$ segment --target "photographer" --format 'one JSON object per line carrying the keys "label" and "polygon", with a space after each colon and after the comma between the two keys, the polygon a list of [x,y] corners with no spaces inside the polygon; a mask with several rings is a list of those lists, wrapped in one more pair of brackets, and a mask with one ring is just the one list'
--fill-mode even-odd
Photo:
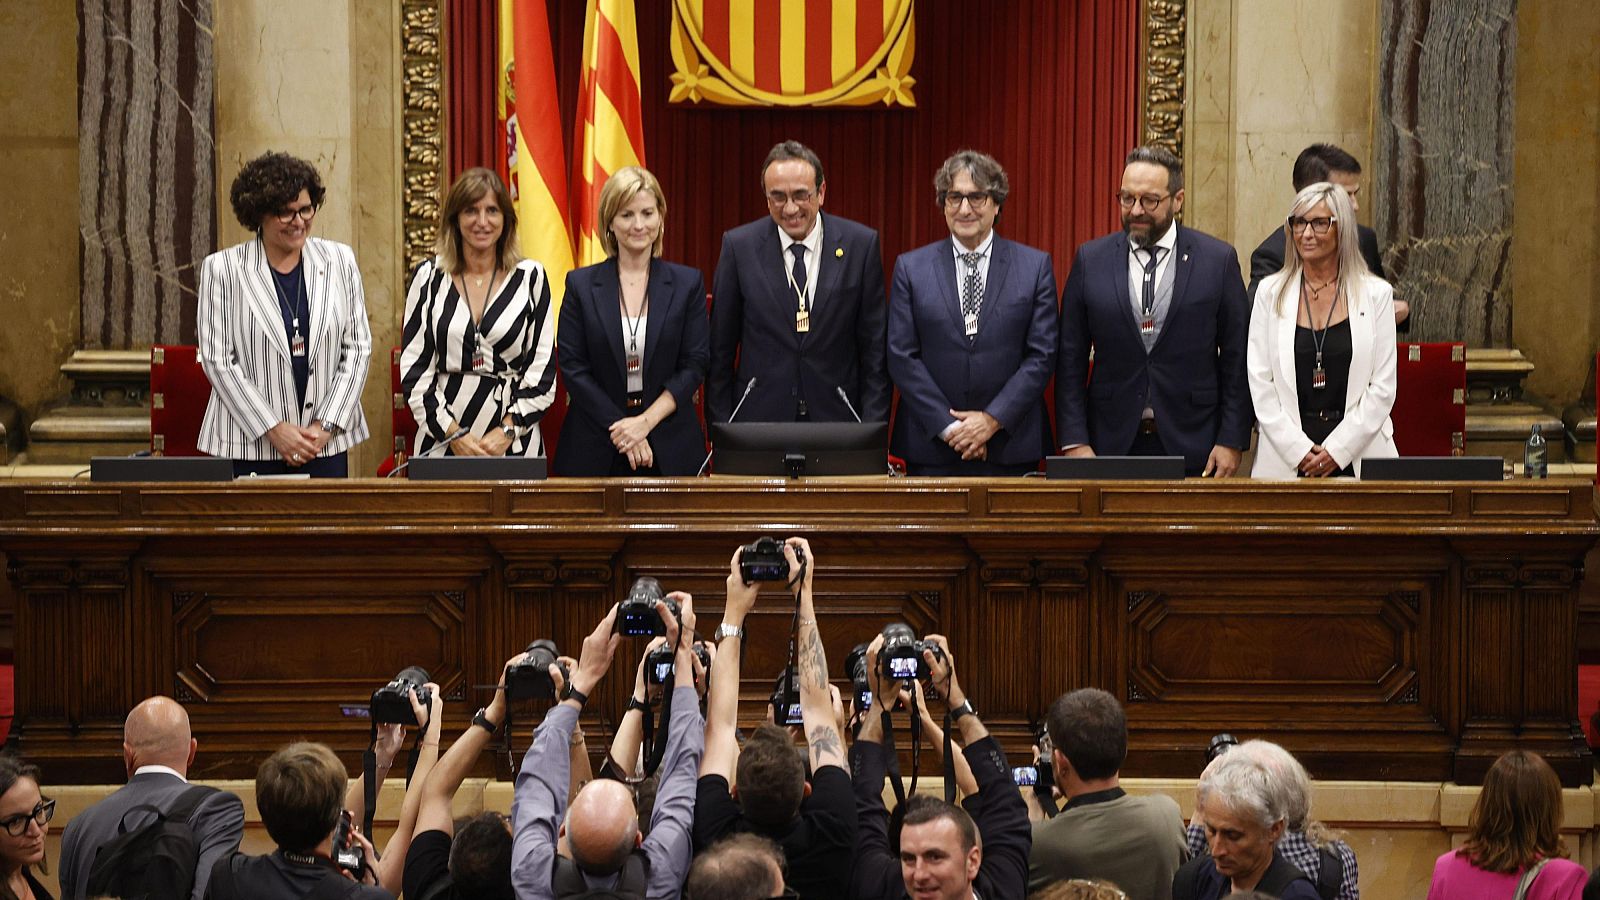
{"label": "photographer", "polygon": [[[690,865],[694,775],[703,749],[704,725],[692,685],[675,687],[669,736],[659,771],[660,781],[648,837],[641,839],[632,796],[626,784],[604,778],[584,785],[567,809],[571,736],[584,703],[609,669],[621,636],[615,632],[618,610],[615,605],[584,640],[577,666],[570,670],[570,682],[553,663],[549,669],[561,699],[537,729],[516,780],[513,804],[512,880],[518,900],[538,900],[560,896],[558,882],[577,881],[574,893],[597,888],[654,899],[678,898]],[[677,648],[674,665],[682,672],[693,671],[692,637],[695,621],[691,596],[675,592],[681,611],[681,622],[661,600],[654,605],[665,626],[667,643]],[[570,863],[555,859],[559,843],[570,855]]]}
{"label": "photographer", "polygon": [[457,897],[485,900],[513,900],[510,872],[512,839],[507,819],[498,813],[487,811],[465,821],[458,835],[452,814],[452,801],[464,778],[506,719],[505,670],[523,658],[521,653],[506,662],[497,688],[489,704],[474,715],[472,723],[425,777],[413,779],[422,782],[415,826],[416,834],[404,859],[403,895],[410,900],[422,900],[433,886],[449,878]]}
{"label": "photographer", "polygon": [[[315,892],[348,900],[394,900],[394,893],[377,886],[377,877],[371,865],[376,851],[341,807],[348,780],[343,764],[325,744],[296,742],[280,750],[264,761],[258,770],[255,787],[257,805],[266,830],[277,845],[277,851],[265,856],[232,855],[219,860],[211,875],[206,895],[213,900],[299,900]],[[337,834],[350,834],[350,846],[364,865],[361,885],[348,884],[355,876],[335,861]],[[330,880],[338,884],[322,886]]]}
{"label": "photographer", "polygon": [[759,594],[759,583],[746,583],[741,572],[742,547],[731,559],[723,621],[717,631],[718,656],[710,676],[705,758],[701,766],[695,813],[695,846],[704,849],[731,834],[749,831],[771,838],[783,849],[788,865],[788,885],[803,898],[838,898],[846,892],[856,836],[855,813],[834,701],[829,689],[826,659],[817,626],[812,587],[816,561],[807,541],[791,537],[782,547],[789,573],[789,586],[799,585],[796,633],[796,678],[812,776],[807,785],[804,766],[783,726],[767,724],[756,729],[740,751],[736,738],[744,624]]}
{"label": "photographer", "polygon": [[[653,681],[648,669],[653,655],[666,645],[666,638],[658,636],[649,642],[636,670],[635,680],[629,703],[623,717],[618,723],[606,764],[602,767],[601,776],[625,781],[642,779],[646,776],[641,748],[645,741],[645,720],[654,714],[653,706],[659,701],[665,679]],[[695,652],[693,682],[698,696],[703,696],[706,690],[706,665],[699,657],[704,651],[707,660],[714,660],[715,647],[696,641],[693,645]]]}
{"label": "photographer", "polygon": [[932,891],[943,897],[977,896],[989,900],[1024,897],[1031,835],[1026,809],[1016,788],[1004,753],[972,710],[959,683],[947,641],[937,634],[925,639],[939,649],[926,648],[921,655],[934,690],[942,694],[951,711],[978,791],[968,799],[971,815],[960,807],[926,797],[908,798],[896,853],[889,826],[890,816],[881,797],[892,750],[886,747],[883,726],[899,687],[884,676],[878,660],[884,643],[881,634],[867,650],[868,675],[873,691],[873,702],[850,753],[860,830],[850,895],[861,900],[897,900],[909,894],[922,897]]}
{"label": "photographer", "polygon": [[[414,834],[421,798],[421,787],[439,756],[440,730],[443,717],[443,703],[439,685],[427,681],[422,688],[430,703],[426,707],[419,701],[416,689],[408,689],[408,696],[415,719],[423,730],[419,743],[417,759],[404,795],[401,812],[395,828],[380,858],[372,866],[378,876],[378,884],[392,893],[399,893],[402,886],[404,866]],[[381,787],[405,741],[405,724],[389,723],[377,727],[375,782]],[[350,812],[352,823],[365,822],[364,774],[351,781],[345,795],[344,808]]]}

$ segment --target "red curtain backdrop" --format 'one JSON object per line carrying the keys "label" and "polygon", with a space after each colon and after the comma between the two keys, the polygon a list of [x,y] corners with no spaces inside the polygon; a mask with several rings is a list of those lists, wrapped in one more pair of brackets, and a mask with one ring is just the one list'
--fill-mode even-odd
{"label": "red curtain backdrop", "polygon": [[[997,229],[1006,237],[1050,251],[1059,283],[1064,282],[1077,244],[1118,227],[1115,192],[1125,153],[1134,145],[1136,129],[1138,4],[1120,0],[923,1],[916,9],[915,109],[745,109],[668,105],[670,3],[636,2],[646,147],[652,170],[661,181],[668,204],[665,257],[700,268],[710,283],[724,230],[768,214],[759,186],[759,166],[773,143],[792,137],[812,146],[824,163],[828,189],[824,209],[879,229],[887,268],[900,252],[949,236],[931,184],[935,169],[954,150],[971,147],[995,156],[1008,171],[1012,190]],[[493,0],[449,3],[450,144],[450,176],[471,165],[493,165]],[[584,2],[551,2],[551,30],[569,148],[584,24]]]}

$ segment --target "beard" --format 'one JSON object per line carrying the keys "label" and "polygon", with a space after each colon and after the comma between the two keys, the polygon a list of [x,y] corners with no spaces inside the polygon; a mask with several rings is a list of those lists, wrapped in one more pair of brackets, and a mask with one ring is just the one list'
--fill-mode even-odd
{"label": "beard", "polygon": [[1167,232],[1174,220],[1170,217],[1163,217],[1142,214],[1136,217],[1132,212],[1122,213],[1121,221],[1123,229],[1135,247],[1143,248],[1155,245]]}

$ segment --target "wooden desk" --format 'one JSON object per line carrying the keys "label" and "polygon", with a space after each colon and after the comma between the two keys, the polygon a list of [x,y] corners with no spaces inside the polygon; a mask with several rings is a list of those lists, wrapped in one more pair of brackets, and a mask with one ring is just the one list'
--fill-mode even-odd
{"label": "wooden desk", "polygon": [[[451,700],[446,731],[463,728],[505,659],[543,635],[570,652],[639,574],[694,593],[703,634],[719,622],[723,581],[732,548],[763,534],[806,534],[815,545],[821,629],[836,680],[848,650],[893,619],[950,636],[964,685],[984,720],[1021,759],[1032,723],[1061,691],[1090,684],[1108,689],[1127,705],[1131,733],[1128,775],[1195,776],[1213,732],[1273,738],[1299,754],[1317,778],[1478,781],[1495,756],[1513,746],[1544,752],[1569,786],[1592,781],[1591,759],[1576,729],[1576,603],[1584,555],[1599,537],[1593,484],[1575,479],[1487,484],[1253,483],[1248,481],[1096,484],[1026,480],[758,481],[672,480],[556,481],[533,485],[356,481],[220,485],[0,484],[0,538],[16,600],[18,737],[52,783],[121,780],[120,721],[134,701],[161,692],[188,705],[201,746],[200,777],[249,777],[263,754],[297,736],[327,741],[352,757],[366,739],[365,723],[340,717],[405,664],[425,665]],[[791,607],[772,589],[749,621],[742,718],[756,720],[786,651]],[[626,700],[638,649],[626,643],[585,716],[597,753]]]}

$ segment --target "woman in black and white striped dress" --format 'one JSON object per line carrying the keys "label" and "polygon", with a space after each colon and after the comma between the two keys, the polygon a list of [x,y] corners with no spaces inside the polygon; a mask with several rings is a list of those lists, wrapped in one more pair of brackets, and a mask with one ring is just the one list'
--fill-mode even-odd
{"label": "woman in black and white striped dress", "polygon": [[501,179],[489,169],[475,168],[463,172],[452,187],[442,209],[436,258],[422,263],[413,274],[406,300],[401,363],[402,385],[419,428],[414,452],[424,453],[450,438],[449,456],[543,455],[540,421],[554,399],[556,368],[552,363],[556,327],[551,315],[551,294],[543,265],[519,256],[514,205]]}

